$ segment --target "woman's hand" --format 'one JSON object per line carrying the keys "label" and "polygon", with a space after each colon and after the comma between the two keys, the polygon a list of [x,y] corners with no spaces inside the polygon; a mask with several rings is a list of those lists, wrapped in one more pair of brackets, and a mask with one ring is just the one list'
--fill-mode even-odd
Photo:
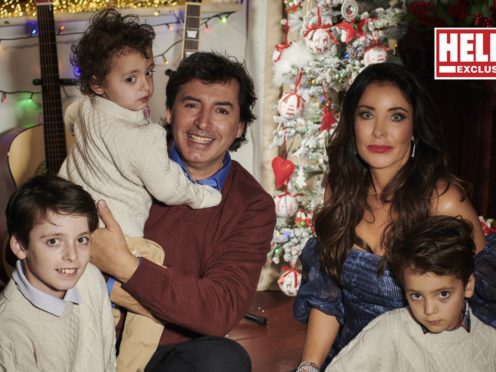
{"label": "woman's hand", "polygon": [[335,317],[327,314],[315,308],[310,311],[302,357],[302,361],[310,362],[320,367],[327,357],[340,327],[339,323]]}

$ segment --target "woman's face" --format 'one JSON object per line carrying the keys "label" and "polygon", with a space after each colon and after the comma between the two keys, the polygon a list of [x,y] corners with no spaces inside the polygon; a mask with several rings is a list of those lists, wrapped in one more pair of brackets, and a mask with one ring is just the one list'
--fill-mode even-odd
{"label": "woman's face", "polygon": [[364,92],[354,114],[354,123],[356,139],[356,149],[362,160],[367,163],[371,170],[388,170],[395,174],[408,161],[411,151],[413,128],[413,108],[399,88],[389,83],[371,83]]}

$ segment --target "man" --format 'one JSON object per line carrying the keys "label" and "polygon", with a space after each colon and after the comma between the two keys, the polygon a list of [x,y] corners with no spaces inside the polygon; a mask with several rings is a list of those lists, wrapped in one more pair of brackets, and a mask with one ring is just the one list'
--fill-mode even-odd
{"label": "man", "polygon": [[[215,53],[195,53],[183,60],[176,71],[171,75],[167,85],[166,120],[173,141],[170,147],[170,156],[179,163],[193,181],[215,187],[222,193],[222,203],[216,207],[194,210],[186,206],[167,206],[156,202],[152,207],[145,228],[145,236],[164,247],[166,259],[163,267],[142,258],[138,259],[129,253],[121,232],[105,203],[99,202],[99,213],[107,227],[96,232],[93,238],[92,261],[103,271],[118,280],[111,293],[112,301],[135,311],[152,316],[165,325],[159,347],[145,371],[251,371],[251,362],[245,350],[238,344],[224,337],[240,320],[247,311],[253,298],[261,268],[266,260],[275,223],[275,214],[273,200],[241,165],[231,159],[228,151],[237,149],[246,138],[247,127],[254,119],[252,109],[256,99],[253,90],[253,83],[242,64]],[[134,304],[124,288],[139,304]]]}

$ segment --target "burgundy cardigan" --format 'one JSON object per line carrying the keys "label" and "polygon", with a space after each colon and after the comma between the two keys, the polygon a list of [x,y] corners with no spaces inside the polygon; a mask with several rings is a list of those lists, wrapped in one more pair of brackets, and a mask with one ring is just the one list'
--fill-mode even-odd
{"label": "burgundy cardigan", "polygon": [[221,204],[216,207],[194,210],[186,206],[167,206],[157,203],[152,206],[145,228],[145,237],[159,243],[165,250],[165,268],[142,258],[138,269],[123,287],[156,317],[164,321],[165,328],[160,341],[161,345],[181,342],[199,335],[214,335],[223,336],[233,329],[248,310],[254,296],[261,269],[266,260],[273,234],[276,219],[273,199],[239,163],[233,161],[231,171],[223,187]]}

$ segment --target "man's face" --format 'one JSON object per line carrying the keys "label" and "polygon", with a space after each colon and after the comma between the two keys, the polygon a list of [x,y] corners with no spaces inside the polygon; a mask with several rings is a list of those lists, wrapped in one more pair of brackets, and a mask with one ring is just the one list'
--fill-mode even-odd
{"label": "man's face", "polygon": [[404,288],[410,310],[416,320],[433,333],[438,333],[451,330],[458,326],[464,306],[464,299],[472,296],[474,288],[474,278],[472,275],[465,287],[462,280],[457,278],[453,275],[447,275],[439,276],[432,273],[419,274],[409,269],[405,269],[403,274]]}
{"label": "man's face", "polygon": [[28,247],[24,247],[15,237],[11,237],[11,249],[17,257],[23,261],[24,274],[31,285],[43,292],[58,298],[63,298],[67,290],[74,287],[83,273],[90,258],[90,234],[87,216],[71,215],[65,215],[49,212],[46,220],[34,226],[29,235],[29,242]]}
{"label": "man's face", "polygon": [[235,80],[231,80],[225,83],[215,83],[207,84],[197,80],[193,80],[180,87],[171,110],[167,110],[166,117],[167,121],[172,127],[173,137],[177,148],[180,153],[189,172],[194,180],[206,179],[216,173],[222,166],[224,156],[236,138],[240,138],[245,127],[244,123],[240,121],[240,109],[238,101],[239,91],[239,83]]}

